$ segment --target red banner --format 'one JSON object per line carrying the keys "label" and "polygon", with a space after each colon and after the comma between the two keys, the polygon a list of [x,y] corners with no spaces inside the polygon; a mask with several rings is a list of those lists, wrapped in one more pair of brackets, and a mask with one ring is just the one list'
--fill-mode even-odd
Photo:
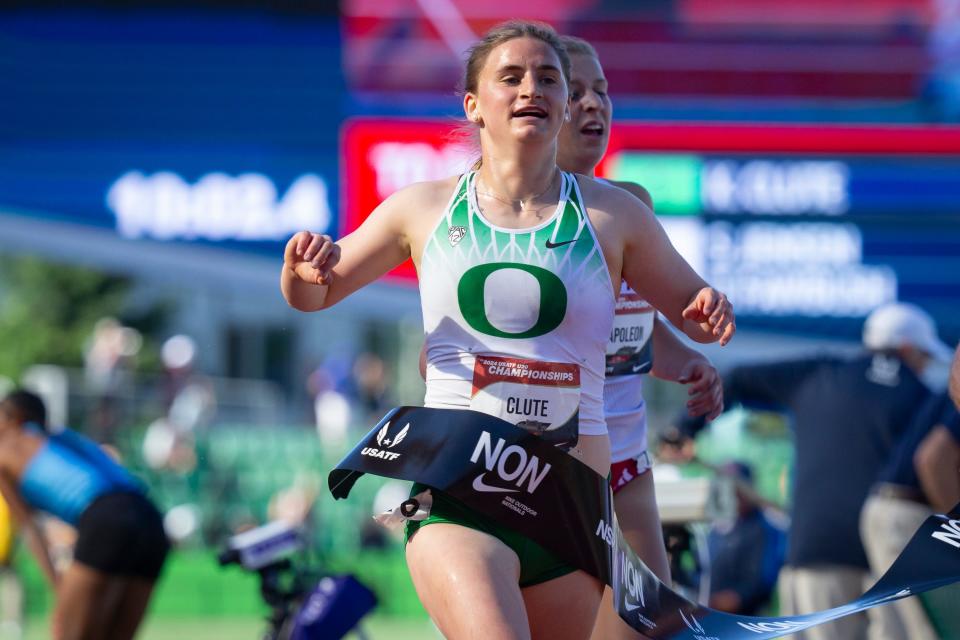
{"label": "red banner", "polygon": [[[920,127],[901,125],[842,126],[820,124],[618,123],[613,127],[607,157],[598,165],[597,176],[604,176],[609,160],[621,151],[633,151],[811,155],[830,153],[867,156],[877,154],[943,156],[960,155],[960,127]],[[459,133],[456,121],[376,118],[352,119],[345,125],[342,138],[343,160],[341,199],[343,209],[341,236],[356,229],[381,201],[397,190],[414,182],[437,179],[465,171],[480,153],[467,137]],[[408,261],[389,274],[392,280],[415,284],[416,276],[412,263]]]}

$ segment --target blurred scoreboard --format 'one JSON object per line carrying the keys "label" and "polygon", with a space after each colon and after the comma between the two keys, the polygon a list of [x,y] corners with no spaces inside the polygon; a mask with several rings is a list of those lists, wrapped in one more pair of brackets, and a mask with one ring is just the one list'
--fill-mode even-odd
{"label": "blurred scoreboard", "polygon": [[0,100],[0,214],[70,223],[112,232],[122,238],[152,242],[201,244],[277,257],[290,234],[304,228],[320,231],[336,230],[338,154],[336,146],[342,115],[338,105],[343,94],[338,19],[219,11],[59,11],[52,8],[4,12],[0,29],[0,94],[9,98]]}
{"label": "blurred scoreboard", "polygon": [[[798,126],[794,125],[698,125],[615,123],[609,149],[597,172],[601,176],[640,183],[651,191],[659,219],[680,252],[707,280],[730,295],[744,324],[773,330],[856,337],[863,317],[879,304],[897,299],[913,302],[933,312],[946,338],[960,338],[960,188],[960,128]],[[342,193],[344,233],[354,229],[384,197],[411,182],[441,177],[466,170],[478,153],[448,121],[352,120],[345,125]],[[390,275],[394,279],[414,283],[415,274],[409,262]]]}

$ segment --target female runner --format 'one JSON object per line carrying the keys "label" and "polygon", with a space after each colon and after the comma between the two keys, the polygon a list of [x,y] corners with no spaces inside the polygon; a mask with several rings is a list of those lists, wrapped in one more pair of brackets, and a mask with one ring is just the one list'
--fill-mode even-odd
{"label": "female runner", "polygon": [[[732,312],[724,297],[706,285],[675,252],[647,206],[623,190],[560,171],[556,164],[557,135],[568,112],[569,61],[554,31],[542,24],[514,22],[494,28],[471,50],[465,76],[464,109],[468,120],[479,128],[481,156],[478,170],[448,179],[411,185],[387,198],[356,231],[335,243],[327,236],[299,231],[287,243],[280,287],[290,305],[306,312],[330,307],[411,256],[418,270],[427,344],[427,407],[473,408],[545,431],[573,427],[574,445],[568,452],[604,476],[609,472],[610,452],[602,410],[603,356],[622,277],[688,335],[704,342],[730,338],[734,330]],[[443,634],[450,638],[588,638],[603,591],[596,579],[563,563],[543,549],[435,491],[429,519],[411,526],[406,558],[419,598]],[[476,394],[478,363],[500,362],[546,373],[537,380],[572,374],[580,385],[518,385],[504,379]],[[515,415],[520,406],[538,408],[537,415]]]}
{"label": "female runner", "polygon": [[[616,317],[607,350],[604,408],[612,454],[611,482],[619,524],[625,539],[648,567],[665,583],[670,584],[669,569],[656,502],[647,444],[647,425],[641,375],[648,372],[659,378],[689,385],[688,409],[691,415],[706,415],[712,420],[722,411],[722,384],[714,368],[706,357],[683,344],[657,317],[656,312],[624,282],[617,301]],[[595,50],[587,41],[564,35],[562,41],[571,59],[570,100],[571,120],[563,125],[559,137],[558,164],[562,169],[591,176],[607,149],[612,116],[612,105],[607,90],[607,81]],[[623,622],[614,610],[610,592],[607,588],[593,635],[597,640],[619,638],[629,639],[643,637]],[[646,189],[636,183],[619,181],[610,183],[628,191],[652,208],[652,201]]]}
{"label": "female runner", "polygon": [[[93,442],[67,428],[53,435],[47,431],[45,406],[38,396],[25,391],[13,391],[0,404],[0,490],[23,529],[40,566],[57,593],[53,621],[53,637],[59,640],[130,640],[140,624],[169,549],[160,514],[144,494],[140,483]],[[58,577],[42,536],[32,517],[35,511],[43,511],[78,529],[72,564]]]}

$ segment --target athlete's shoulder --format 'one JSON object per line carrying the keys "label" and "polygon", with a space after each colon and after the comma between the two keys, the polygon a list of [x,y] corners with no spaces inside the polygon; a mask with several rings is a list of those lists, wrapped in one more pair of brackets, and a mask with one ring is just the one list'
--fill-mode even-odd
{"label": "athlete's shoulder", "polygon": [[617,182],[594,178],[580,174],[574,174],[585,200],[607,203],[621,204],[631,202],[635,204],[638,198],[632,191],[621,186],[633,183]]}
{"label": "athlete's shoulder", "polygon": [[641,185],[634,182],[626,181],[612,180],[608,182],[614,186],[627,191],[640,200],[651,209],[653,209],[653,200],[648,190]]}
{"label": "athlete's shoulder", "polygon": [[407,203],[414,202],[425,204],[440,201],[444,204],[452,197],[453,191],[459,183],[461,176],[457,175],[440,179],[413,183],[398,190],[388,197],[386,201]]}
{"label": "athlete's shoulder", "polygon": [[629,191],[609,182],[598,180],[581,175],[577,175],[578,181],[586,208],[591,211],[591,216],[596,220],[608,217],[620,224],[631,226],[653,218],[652,212],[649,206],[639,198]]}
{"label": "athlete's shoulder", "polygon": [[398,190],[386,198],[371,215],[368,220],[398,233],[406,233],[425,224],[425,220],[434,220],[450,200],[459,181],[459,175],[443,179],[413,183]]}

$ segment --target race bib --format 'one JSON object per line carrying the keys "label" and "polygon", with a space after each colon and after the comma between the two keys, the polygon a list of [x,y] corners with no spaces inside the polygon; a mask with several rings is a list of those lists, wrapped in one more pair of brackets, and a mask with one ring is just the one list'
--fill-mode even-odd
{"label": "race bib", "polygon": [[573,446],[578,438],[578,420],[580,397],[580,368],[574,364],[536,361],[496,356],[477,356],[475,360],[470,408],[502,419],[543,438],[552,444],[563,447]]}
{"label": "race bib", "polygon": [[655,310],[635,292],[626,289],[617,299],[614,318],[606,353],[606,368],[605,372],[607,376],[635,375],[649,372],[652,367],[652,334],[655,318]]}

